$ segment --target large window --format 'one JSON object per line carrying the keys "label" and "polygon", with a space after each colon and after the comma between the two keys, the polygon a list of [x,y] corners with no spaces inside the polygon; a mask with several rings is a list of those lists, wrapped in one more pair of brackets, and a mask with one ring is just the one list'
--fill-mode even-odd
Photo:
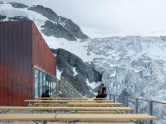
{"label": "large window", "polygon": [[41,97],[42,93],[46,91],[47,90],[49,90],[49,94],[51,95],[55,95],[56,93],[56,78],[53,77],[43,72],[36,69],[35,70],[35,75],[34,73],[35,83],[35,98]]}
{"label": "large window", "polygon": [[39,97],[38,96],[38,92],[39,86],[38,88],[39,82],[38,84],[39,80],[38,82],[39,73],[38,75],[39,71],[35,69],[35,74],[34,72],[35,76],[35,98]]}

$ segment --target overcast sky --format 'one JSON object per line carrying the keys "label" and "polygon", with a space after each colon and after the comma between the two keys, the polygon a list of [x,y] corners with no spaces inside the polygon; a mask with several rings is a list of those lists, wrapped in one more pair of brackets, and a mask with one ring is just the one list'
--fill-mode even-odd
{"label": "overcast sky", "polygon": [[84,32],[89,34],[90,35],[94,34],[101,35],[122,35],[139,34],[143,34],[148,32],[157,31],[160,35],[160,32],[162,36],[166,31],[166,0],[0,0],[0,1],[4,1],[6,2],[11,1],[15,1],[23,3],[29,5],[33,5],[40,4],[53,9],[57,14],[71,19],[77,24],[79,25]]}

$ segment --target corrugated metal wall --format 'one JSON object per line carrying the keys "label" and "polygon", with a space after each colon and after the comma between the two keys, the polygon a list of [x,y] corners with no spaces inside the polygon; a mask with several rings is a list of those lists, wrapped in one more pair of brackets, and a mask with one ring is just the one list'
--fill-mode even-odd
{"label": "corrugated metal wall", "polygon": [[32,26],[33,32],[33,58],[32,63],[45,71],[50,74],[56,77],[56,59],[50,49],[40,33],[35,25],[33,23],[33,28]]}
{"label": "corrugated metal wall", "polygon": [[50,74],[54,76],[56,76],[56,59],[49,48],[45,41],[38,30],[35,25],[32,21],[19,21],[15,22],[0,22],[0,105],[24,105],[28,104],[23,101],[26,99],[34,99],[34,65],[38,66],[40,68]]}
{"label": "corrugated metal wall", "polygon": [[0,25],[0,105],[24,105],[26,104],[22,101],[25,99],[30,99],[34,97],[32,89],[33,85],[32,80],[33,79],[32,72],[32,22],[30,21],[24,21],[26,22],[20,21],[22,22],[1,22]]}

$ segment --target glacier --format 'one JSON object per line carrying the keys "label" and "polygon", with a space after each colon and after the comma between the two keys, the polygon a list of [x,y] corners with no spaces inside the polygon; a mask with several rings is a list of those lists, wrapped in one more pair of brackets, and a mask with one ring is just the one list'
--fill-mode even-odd
{"label": "glacier", "polygon": [[[104,83],[107,88],[107,94],[112,94],[121,95],[125,92],[129,96],[133,98],[139,98],[151,101],[155,101],[166,102],[166,44],[166,37],[162,36],[158,37],[147,37],[135,36],[117,37],[113,37],[105,38],[93,39],[91,43],[87,46],[87,50],[89,54],[94,53],[100,56],[103,56],[103,58],[94,58],[92,62],[93,66],[96,70],[102,74],[102,83]],[[154,124],[166,124],[166,112],[163,110],[166,108],[166,104],[164,104],[153,102],[153,115],[159,118],[159,121],[154,121]],[[139,113],[148,113],[148,102],[146,101],[139,100]],[[129,101],[129,106],[134,108],[135,101],[131,98]]]}
{"label": "glacier", "polygon": [[166,61],[165,63],[166,57],[166,37],[160,36],[162,37],[151,37],[131,36],[127,36],[125,37],[114,37],[98,39],[93,39],[92,41],[88,46],[87,50],[90,54],[94,53],[98,55],[106,57],[107,58],[94,58],[92,62],[95,69],[100,72],[103,76],[101,81],[107,86],[107,92],[119,95],[124,91],[131,95],[132,97],[136,97],[143,98],[148,100],[161,101],[166,102]]}

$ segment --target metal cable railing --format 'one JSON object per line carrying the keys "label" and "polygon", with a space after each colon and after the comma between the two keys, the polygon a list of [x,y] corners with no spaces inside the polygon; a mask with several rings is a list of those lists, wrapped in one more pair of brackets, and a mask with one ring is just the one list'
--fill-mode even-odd
{"label": "metal cable railing", "polygon": [[[108,96],[109,100],[113,100],[114,102],[118,102],[123,103],[123,106],[126,107],[132,107],[134,109],[134,113],[137,114],[143,112],[141,113],[146,112],[147,112],[146,114],[152,115],[157,114],[157,115],[159,119],[158,121],[153,121],[151,120],[148,122],[145,123],[152,124],[165,124],[166,122],[166,115],[165,111],[161,110],[164,109],[164,108],[159,108],[161,105],[165,105],[165,107],[166,108],[166,103],[157,101],[150,101],[145,99],[139,98],[135,98],[128,96],[123,95],[109,94]],[[158,105],[159,106],[155,112],[154,114],[154,108],[158,106],[156,105],[158,104],[162,104],[160,105]],[[142,105],[142,110],[139,110],[139,106],[140,108],[141,106]],[[144,102],[145,105],[141,104],[142,103]],[[128,111],[127,113],[129,113]],[[161,118],[160,116],[161,114]]]}

